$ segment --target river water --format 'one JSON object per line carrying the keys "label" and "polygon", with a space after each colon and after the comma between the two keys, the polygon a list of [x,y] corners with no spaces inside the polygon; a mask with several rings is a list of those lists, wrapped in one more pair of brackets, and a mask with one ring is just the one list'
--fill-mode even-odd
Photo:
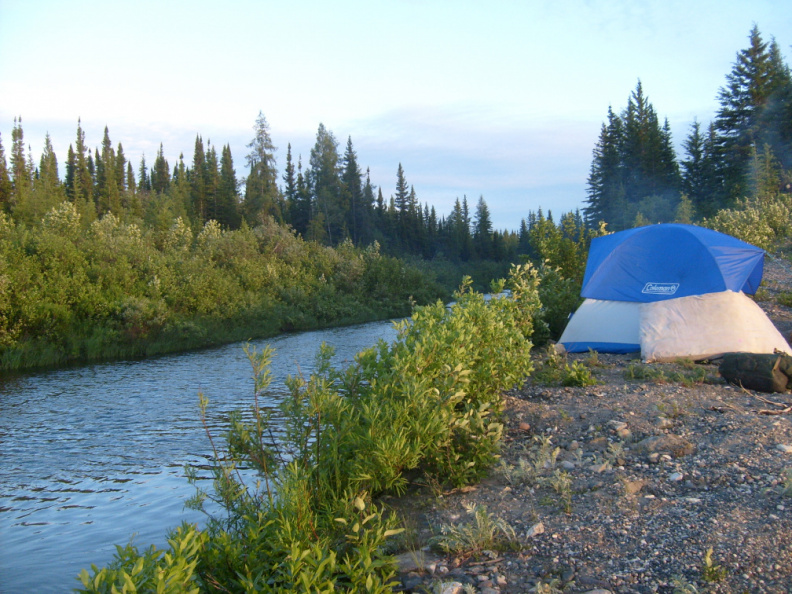
{"label": "river water", "polygon": [[[0,593],[67,592],[80,585],[76,578],[81,569],[105,565],[112,559],[116,545],[126,545],[132,536],[140,550],[154,543],[159,548],[166,546],[166,531],[184,521],[201,522],[203,516],[182,506],[195,491],[184,476],[184,464],[206,465],[211,457],[211,446],[199,419],[198,392],[210,398],[208,421],[215,437],[223,432],[229,411],[249,409],[252,403],[251,369],[241,343],[218,348],[137,361],[107,363],[0,379]],[[390,321],[349,327],[287,335],[251,343],[259,348],[267,343],[277,350],[272,366],[273,382],[264,405],[274,407],[287,392],[283,382],[288,375],[309,374],[322,341],[336,347],[335,366],[346,366],[357,353],[383,339],[390,343],[397,334]]]}

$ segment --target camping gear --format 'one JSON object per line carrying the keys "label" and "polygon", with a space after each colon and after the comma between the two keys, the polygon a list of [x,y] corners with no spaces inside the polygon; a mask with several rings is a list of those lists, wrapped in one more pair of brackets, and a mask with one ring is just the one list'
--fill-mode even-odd
{"label": "camping gear", "polygon": [[764,354],[738,352],[725,354],[719,368],[719,372],[728,382],[748,389],[765,392],[783,392],[792,387],[792,357],[784,353]]}
{"label": "camping gear", "polygon": [[740,351],[766,353],[776,350],[792,353],[789,346],[761,309],[745,293],[754,294],[761,283],[764,253],[761,249],[721,233],[691,225],[660,224],[623,231],[592,240],[581,294],[586,299],[570,320],[559,341],[568,352],[597,351],[619,353],[640,351],[645,361],[663,361],[685,358],[697,360],[716,357],[726,352]]}
{"label": "camping gear", "polygon": [[672,361],[679,358],[687,358],[695,360],[716,358],[728,352],[772,353],[776,350],[787,352],[792,352],[782,336],[758,305],[747,294],[725,291],[656,302],[641,305],[640,340],[642,359],[648,362],[659,361]]}
{"label": "camping gear", "polygon": [[763,272],[764,250],[722,233],[692,225],[678,224],[659,224],[636,228],[596,238],[591,241],[581,293],[583,298],[637,302],[651,302],[687,296],[726,291],[754,294],[760,285]]}

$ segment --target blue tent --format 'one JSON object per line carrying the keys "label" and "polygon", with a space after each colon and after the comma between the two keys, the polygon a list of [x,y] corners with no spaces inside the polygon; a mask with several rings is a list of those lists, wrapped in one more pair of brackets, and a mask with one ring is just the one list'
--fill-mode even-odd
{"label": "blue tent", "polygon": [[582,298],[646,303],[694,295],[730,291],[754,294],[759,287],[763,272],[764,250],[728,235],[693,225],[675,224],[658,224],[628,230],[593,239],[591,243],[581,293]]}

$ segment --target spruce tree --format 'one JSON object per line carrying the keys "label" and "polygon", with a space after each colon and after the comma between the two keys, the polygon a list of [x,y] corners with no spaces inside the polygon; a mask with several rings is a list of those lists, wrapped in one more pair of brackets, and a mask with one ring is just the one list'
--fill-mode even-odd
{"label": "spruce tree", "polygon": [[0,212],[10,212],[12,196],[12,189],[13,189],[9,173],[1,136],[0,137]]}
{"label": "spruce tree", "polygon": [[161,142],[151,171],[151,188],[153,192],[160,194],[164,193],[168,191],[171,179],[171,174],[168,162],[165,158],[163,144]]}
{"label": "spruce tree", "polygon": [[[756,24],[749,34],[749,47],[739,52],[732,69],[726,78],[726,85],[720,89],[718,96],[720,107],[715,118],[715,126],[718,133],[718,146],[721,178],[725,193],[723,206],[746,195],[750,189],[749,170],[754,151],[764,151],[766,143],[773,152],[781,155],[783,159],[789,159],[789,146],[784,144],[778,131],[792,126],[777,108],[792,85],[789,69],[783,62],[775,42],[768,43],[763,40]],[[780,114],[781,120],[775,121]]]}
{"label": "spruce tree", "polygon": [[282,221],[282,215],[280,205],[275,154],[276,149],[270,136],[269,125],[264,115],[260,110],[254,126],[255,136],[247,146],[250,150],[246,159],[246,163],[249,169],[249,174],[245,181],[245,190],[242,208],[244,217],[250,226],[255,225],[262,214],[272,216],[278,221]]}
{"label": "spruce tree", "polygon": [[216,215],[216,220],[222,225],[231,229],[235,229],[239,228],[241,221],[239,213],[238,186],[238,181],[236,177],[230,145],[223,146],[220,164],[220,168],[219,183],[217,191],[217,197],[218,209]]}
{"label": "spruce tree", "polygon": [[[312,197],[313,209],[308,239],[325,242],[331,245],[339,244],[347,235],[345,221],[348,206],[343,203],[339,166],[338,144],[333,134],[320,122],[315,143],[310,155],[310,166],[306,173],[307,186]],[[321,222],[314,225],[313,220],[321,217]]]}
{"label": "spruce tree", "polygon": [[371,203],[366,204],[363,193],[362,176],[350,135],[343,158],[342,181],[343,203],[348,205],[346,220],[346,225],[352,240],[357,245],[370,242],[371,234],[371,224],[370,217]]}
{"label": "spruce tree", "polygon": [[476,255],[481,259],[492,259],[494,255],[493,251],[492,234],[493,230],[490,213],[482,194],[477,204],[474,225],[473,241]]}
{"label": "spruce tree", "polygon": [[201,224],[206,220],[207,204],[206,171],[206,156],[202,138],[197,134],[194,149],[193,164],[191,169],[190,186],[191,184],[190,205],[193,219]]}

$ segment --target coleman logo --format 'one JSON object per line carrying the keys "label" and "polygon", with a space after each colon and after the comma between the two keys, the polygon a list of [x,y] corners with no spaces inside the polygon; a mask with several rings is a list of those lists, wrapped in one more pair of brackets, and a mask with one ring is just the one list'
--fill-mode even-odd
{"label": "coleman logo", "polygon": [[667,283],[647,282],[641,293],[647,294],[662,295],[674,295],[679,287],[679,283]]}

